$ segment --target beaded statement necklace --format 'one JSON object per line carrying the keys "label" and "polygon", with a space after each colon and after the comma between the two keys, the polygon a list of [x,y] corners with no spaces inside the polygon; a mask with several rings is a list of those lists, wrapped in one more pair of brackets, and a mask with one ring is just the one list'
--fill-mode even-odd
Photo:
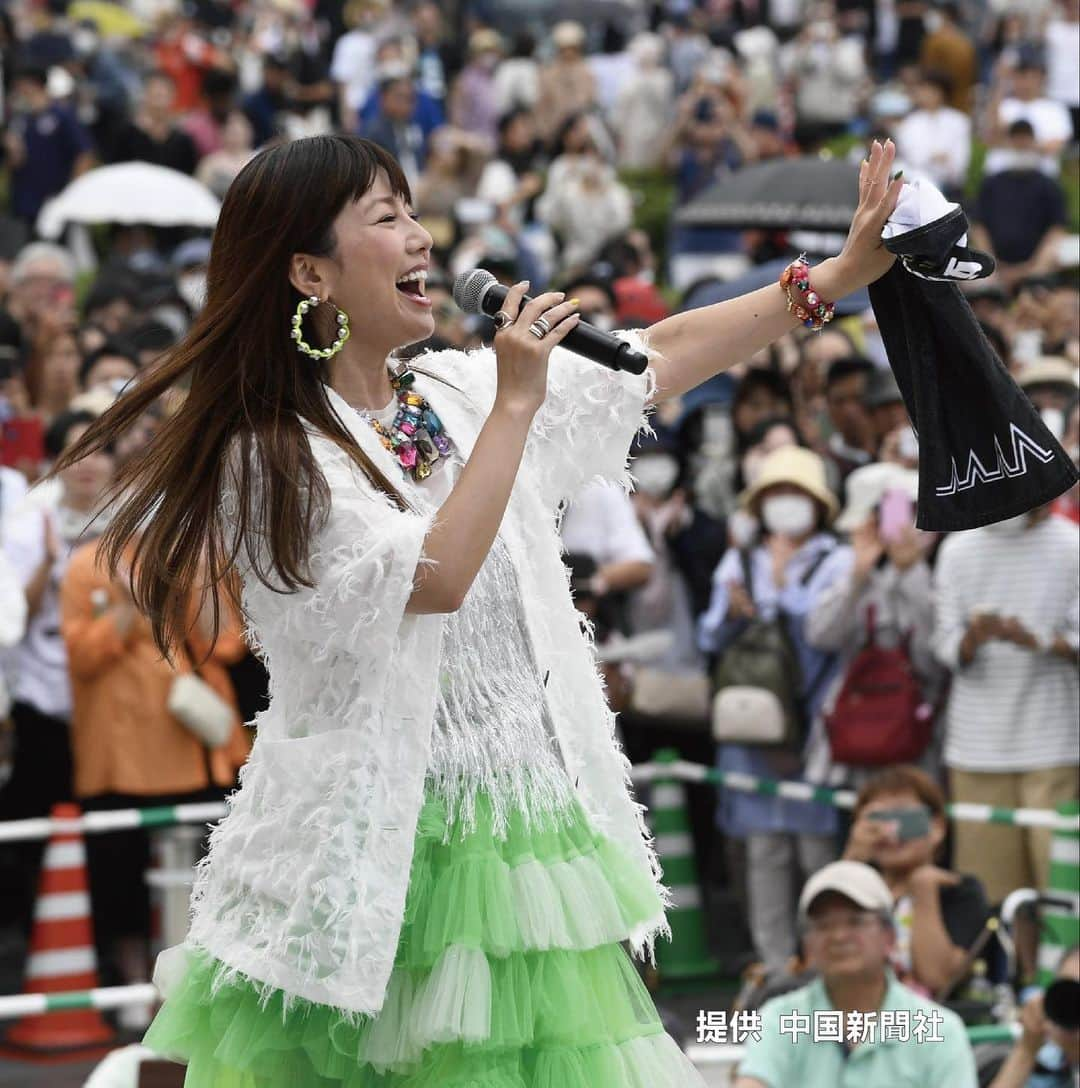
{"label": "beaded statement necklace", "polygon": [[445,432],[441,421],[425,397],[410,390],[416,377],[405,363],[391,375],[391,382],[396,394],[398,409],[390,426],[386,428],[370,411],[358,410],[360,415],[368,421],[378,435],[384,447],[394,455],[404,470],[417,482],[430,477],[435,463],[452,452],[455,447]]}

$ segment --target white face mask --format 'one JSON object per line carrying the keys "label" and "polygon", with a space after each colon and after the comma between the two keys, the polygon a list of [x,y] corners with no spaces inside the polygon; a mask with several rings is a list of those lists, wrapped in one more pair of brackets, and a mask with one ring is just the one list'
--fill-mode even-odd
{"label": "white face mask", "polygon": [[771,533],[794,538],[800,537],[812,531],[816,524],[817,513],[814,501],[805,495],[772,495],[763,501],[761,509],[762,519],[766,529]]}
{"label": "white face mask", "polygon": [[1065,417],[1065,413],[1063,409],[1054,407],[1048,407],[1040,410],[1040,415],[1044,423],[1048,429],[1055,438],[1060,440],[1064,434],[1066,421]]}
{"label": "white face mask", "polygon": [[583,319],[596,328],[602,331],[609,332],[615,328],[615,322],[614,317],[605,312],[597,312],[586,317],[583,314]]}
{"label": "white face mask", "polygon": [[902,431],[897,443],[897,454],[906,460],[918,460],[919,454],[919,444],[918,439],[913,429],[909,426]]}
{"label": "white face mask", "polygon": [[181,274],[177,279],[177,292],[186,304],[196,313],[204,306],[206,294],[206,274],[201,271]]}
{"label": "white face mask", "polygon": [[679,471],[679,464],[676,458],[667,454],[648,454],[637,459],[631,469],[636,481],[635,491],[654,497],[665,497],[675,482]]}

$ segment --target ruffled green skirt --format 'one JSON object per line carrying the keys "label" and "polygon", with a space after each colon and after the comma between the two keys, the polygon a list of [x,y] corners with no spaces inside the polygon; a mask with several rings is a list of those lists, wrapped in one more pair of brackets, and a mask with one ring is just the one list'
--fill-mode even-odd
{"label": "ruffled green skirt", "polygon": [[662,1026],[649,996],[620,940],[660,914],[661,906],[650,880],[615,844],[594,832],[579,804],[545,822],[512,817],[506,837],[494,837],[489,799],[478,797],[475,830],[447,829],[446,805],[429,793],[420,815],[403,928],[381,1014],[360,1022],[335,1008],[273,993],[268,1001],[253,982],[218,980],[221,965],[201,949],[188,947],[185,970],[145,1035],[144,1046],[188,1065],[185,1088],[688,1088],[703,1082]]}

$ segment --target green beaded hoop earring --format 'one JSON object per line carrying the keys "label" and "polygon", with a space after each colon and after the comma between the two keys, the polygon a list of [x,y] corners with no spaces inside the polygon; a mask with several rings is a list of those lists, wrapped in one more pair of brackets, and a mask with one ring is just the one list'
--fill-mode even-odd
{"label": "green beaded hoop earring", "polygon": [[331,302],[337,314],[338,337],[329,348],[320,349],[312,347],[304,341],[302,327],[303,316],[312,308],[319,305],[321,301],[318,296],[310,296],[309,298],[301,300],[292,319],[291,337],[295,342],[298,350],[314,359],[329,359],[340,351],[350,336],[349,321],[347,314]]}

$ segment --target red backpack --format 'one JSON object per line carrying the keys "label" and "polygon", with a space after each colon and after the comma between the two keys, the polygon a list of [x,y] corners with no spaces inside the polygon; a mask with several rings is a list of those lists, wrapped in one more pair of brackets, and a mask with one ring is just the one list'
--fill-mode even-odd
{"label": "red backpack", "polygon": [[908,637],[892,650],[877,645],[875,634],[875,608],[868,609],[868,642],[849,665],[832,709],[824,719],[834,761],[854,766],[877,766],[916,761],[926,749],[932,736],[934,708],[924,697],[910,659]]}

